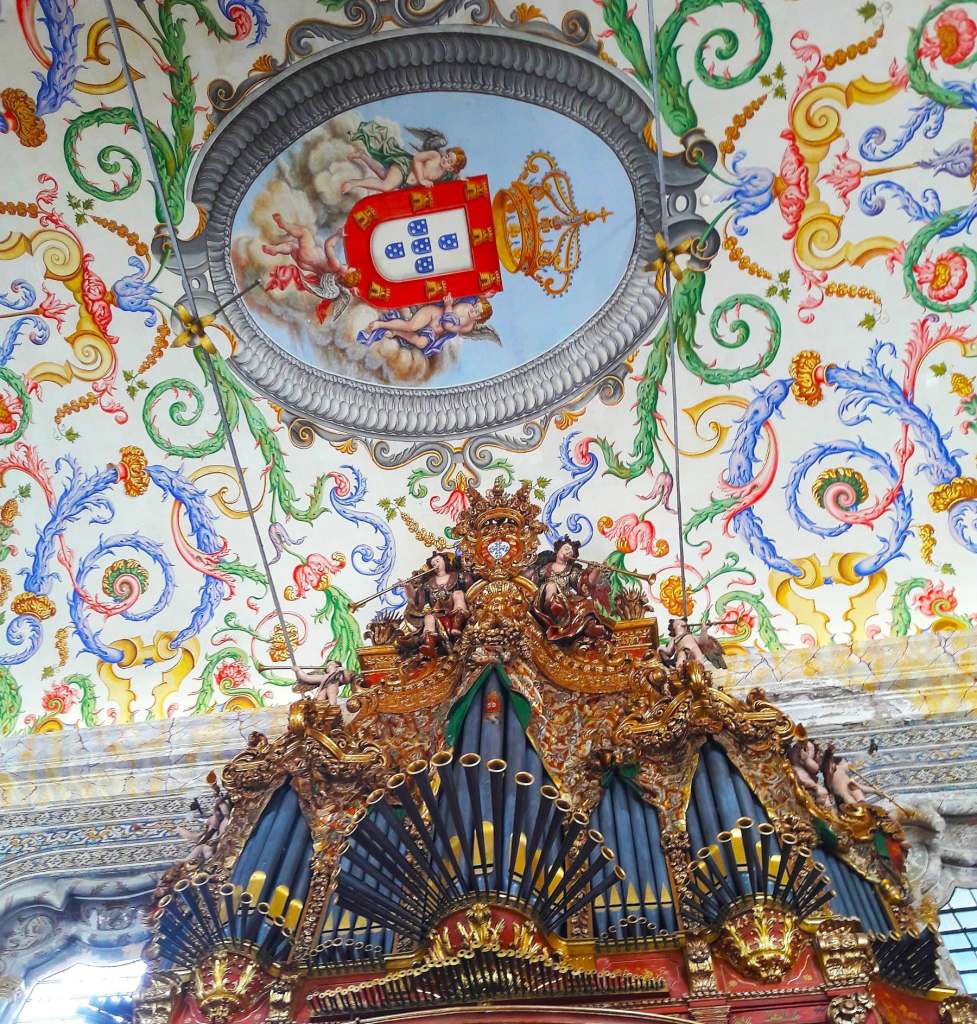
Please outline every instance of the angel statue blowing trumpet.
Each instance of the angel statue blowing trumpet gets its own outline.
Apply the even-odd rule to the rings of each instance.
[[[606,577],[600,566],[582,562],[578,559],[580,544],[565,535],[556,540],[552,551],[543,552],[537,557],[534,574],[539,587],[532,606],[532,614],[545,628],[547,640],[558,641],[578,639],[588,642],[606,639],[611,635],[613,627],[604,610],[608,605],[608,589]]]
[[[701,623],[695,633],[684,618],[674,617],[669,619],[668,630],[671,641],[661,649],[661,655],[666,664],[683,673],[687,665],[696,664],[704,668],[708,665],[722,669],[727,667],[721,646],[706,630],[707,623]]]

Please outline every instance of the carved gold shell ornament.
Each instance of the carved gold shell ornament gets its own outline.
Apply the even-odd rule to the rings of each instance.
[[[193,995],[198,1008],[210,1024],[224,1024],[247,1008],[255,1005],[267,987],[268,981],[263,976],[256,962],[238,952],[234,953],[218,952],[200,961],[193,971]]]
[[[728,915],[721,926],[718,948],[742,973],[764,982],[781,981],[796,961],[802,942],[802,937],[798,921],[791,911],[773,901],[751,901]]]

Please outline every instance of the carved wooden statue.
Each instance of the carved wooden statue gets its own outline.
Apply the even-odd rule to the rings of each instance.
[[[181,829],[181,834],[194,841],[194,845],[187,859],[187,863],[204,864],[212,858],[216,850],[217,844],[226,829],[230,819],[231,803],[229,796],[216,781],[212,773],[209,780],[215,796],[213,807],[208,814],[198,798],[191,801],[191,808],[201,817],[205,819],[203,829],[199,833],[195,830]]]
[[[865,801],[865,794],[859,785],[851,778],[847,760],[836,754],[833,745],[829,745],[825,750],[822,758],[821,767],[826,787],[840,808]]]
[[[539,587],[532,606],[533,615],[545,628],[547,639],[554,641],[582,640],[591,642],[609,638],[612,632],[610,621],[605,617],[602,605],[606,607],[606,583],[600,566],[586,566],[578,560],[580,543],[564,536],[557,539],[552,552],[544,552],[537,558],[535,570],[536,580]]]
[[[795,740],[787,754],[794,772],[802,788],[809,794],[816,805],[824,809],[833,810],[833,802],[827,789],[820,780],[821,763],[817,747],[811,739]]]
[[[312,670],[300,667],[295,670],[297,681],[292,689],[301,695],[310,697],[314,700],[327,699],[330,705],[338,706],[339,694],[342,687],[351,687],[358,678],[358,674],[347,669],[340,662],[330,659],[323,665],[322,669]]]
[[[435,657],[440,649],[447,649],[460,635],[470,615],[465,595],[467,581],[453,552],[435,551],[427,560],[429,574],[416,582],[405,583],[408,599],[404,614],[404,621],[410,631],[400,645],[406,650],[418,649],[426,657]]]
[[[721,647],[717,641],[707,633],[704,625],[699,627],[698,632],[693,632],[686,620],[679,617],[674,617],[669,620],[668,630],[671,641],[661,650],[661,656],[666,663],[682,674],[688,664],[693,663],[705,668],[712,666],[718,668],[727,668]]]

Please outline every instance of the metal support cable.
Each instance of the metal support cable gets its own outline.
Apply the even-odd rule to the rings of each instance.
[[[683,503],[682,497],[680,439],[679,432],[677,378],[676,364],[677,355],[670,266],[666,254],[662,255],[667,322],[672,414],[672,427],[675,452],[674,467],[680,577],[682,596],[682,618],[687,620],[688,612]],[[667,249],[671,249],[671,243],[667,211],[660,86],[657,53],[657,27],[654,9],[654,0],[648,0],[651,39],[650,54],[654,100],[655,137],[658,170],[658,177],[663,237]]]
[[[123,43],[118,21],[111,0],[104,0],[114,39],[119,53],[138,128],[152,173],[152,183],[159,207],[162,211],[173,255],[176,261],[192,317],[199,323],[200,318],[195,296],[177,239],[176,229],[167,203],[158,166],[150,145],[145,120]],[[213,362],[210,354],[204,347],[202,351],[210,384],[214,394],[227,446],[231,456],[266,576],[285,645],[293,671],[298,672],[296,656],[269,562],[235,442]]]

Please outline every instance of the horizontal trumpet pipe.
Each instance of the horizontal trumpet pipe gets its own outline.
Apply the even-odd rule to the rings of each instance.
[[[504,889],[503,848],[505,817],[504,790],[507,767],[506,760],[499,758],[492,758],[485,764],[489,774],[491,807],[493,826],[493,872],[495,889],[500,892]]]
[[[642,574],[634,571],[609,565],[603,562],[597,562],[590,560],[577,558],[578,561],[584,564],[603,569],[609,573],[613,573],[648,582],[653,582],[657,577],[657,573]]]
[[[551,849],[558,838],[562,824],[572,812],[572,806],[569,801],[561,797],[556,800],[553,806],[555,812],[550,822],[540,847],[540,854],[532,874],[530,891],[535,889],[545,896],[545,888],[543,884],[543,880],[547,873]]]
[[[389,872],[392,882],[398,879],[406,880],[410,886],[415,887],[418,899],[422,893],[426,896],[428,889],[428,877],[416,868],[409,858],[405,858],[398,846],[374,821],[367,817],[362,820],[357,831],[357,842],[367,854],[374,857],[383,869]],[[414,897],[408,894],[407,887],[401,886],[406,900],[411,901]]]
[[[446,853],[450,861],[454,877],[460,880],[463,876],[463,872],[450,840],[449,826],[442,809],[432,789],[429,772],[433,769],[427,761],[418,760],[407,766],[407,775],[414,780],[435,829],[436,842]]]
[[[533,775],[525,771],[517,771],[514,776],[515,796],[515,804],[512,821],[507,878],[510,884],[514,880],[519,851],[520,843],[524,836],[524,823],[528,792],[534,781]]]
[[[379,597],[396,589],[404,585],[432,574],[436,571],[431,568],[412,575],[402,580],[395,581],[393,584],[366,597],[358,601],[351,603],[349,607],[351,611],[355,611]]]
[[[582,893],[589,898],[597,898],[585,890],[600,872],[606,869],[609,875],[615,873],[613,869],[620,866],[615,864],[615,853],[605,846],[600,848],[598,854],[585,870],[579,874],[570,887],[563,892],[562,901],[564,909]],[[573,912],[569,911],[566,916]]]
[[[548,931],[554,931],[583,907],[606,892],[612,885],[626,881],[627,876],[619,865],[614,865],[604,878],[594,887],[589,885],[609,862],[605,856],[603,864],[600,859],[596,859],[581,878],[575,892],[568,892],[565,901],[544,923],[544,928]]]
[[[257,671],[261,672],[270,671],[283,671],[294,672],[295,670],[314,671],[318,671],[322,670],[324,666],[323,661],[316,664],[297,665],[287,664],[274,664],[256,663],[255,667]]]
[[[579,871],[589,863],[592,852],[604,843],[604,835],[596,830],[590,829],[576,851],[570,863],[566,865],[563,877],[556,889],[549,897],[553,903],[562,898],[563,894],[573,881]]]
[[[439,852],[429,830],[426,825],[413,793],[407,783],[407,774],[398,773],[387,782],[387,789],[398,798],[406,814],[414,826],[415,832],[420,838],[430,858],[430,875],[437,874],[441,880],[446,891],[454,891],[458,885],[457,880],[445,867]]]
[[[481,764],[481,756],[471,752],[462,755],[459,762],[464,771],[471,816],[471,825],[480,860],[480,871],[476,874],[482,878],[481,886],[475,880],[475,872],[472,879],[474,888],[488,888],[487,873],[487,857],[479,781],[479,768]]]
[[[532,832],[526,845],[524,867],[517,896],[521,900],[525,900],[530,895],[534,872],[533,859],[539,849],[539,844],[554,812],[554,805],[559,796],[558,791],[551,785],[545,784],[539,788],[539,799]]]
[[[587,816],[579,812],[575,812],[565,819],[565,831],[561,842],[542,878],[539,887],[543,903],[539,913],[545,917],[558,892],[565,889],[571,875],[568,860],[574,844],[588,822]],[[575,865],[574,872],[578,869]]]
[[[439,796],[443,794],[446,799],[455,834],[458,838],[460,854],[467,866],[468,873],[473,877],[474,873],[470,847],[464,840],[465,825],[460,805],[458,791],[452,769],[453,759],[450,751],[442,750],[437,752],[431,757],[430,764],[438,772],[439,786]]]

